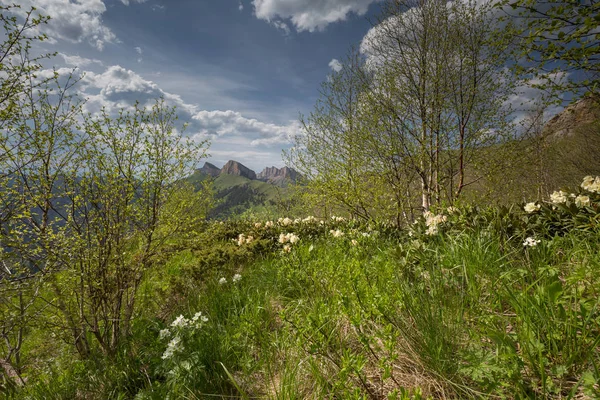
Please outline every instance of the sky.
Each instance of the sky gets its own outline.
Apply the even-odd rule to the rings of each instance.
[[[46,68],[55,67],[64,75],[75,69],[83,77],[76,88],[86,100],[85,110],[94,113],[103,107],[113,111],[130,106],[137,100],[145,103],[161,96],[176,107],[181,121],[190,123],[184,134],[199,140],[208,138],[211,143],[208,161],[218,166],[233,158],[258,172],[268,166],[283,166],[282,150],[290,147],[290,138],[300,131],[299,115],[310,113],[318,97],[320,85],[339,65],[352,45],[357,45],[373,25],[380,8],[379,0],[19,0],[22,10],[35,6],[40,14],[51,16],[51,21],[41,29],[50,38],[37,50],[59,52]],[[0,0],[0,4],[13,4],[15,0]]]

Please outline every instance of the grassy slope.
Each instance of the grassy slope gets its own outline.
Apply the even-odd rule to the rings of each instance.
[[[367,227],[334,223],[280,227],[269,230],[238,222],[211,225],[202,236],[172,257],[143,290],[148,293],[145,319],[138,320],[129,355],[107,365],[98,361],[70,369],[33,387],[33,394],[52,389],[60,394],[49,398],[77,398],[76,393],[85,393],[86,398],[106,398],[107,394],[141,398],[192,398],[355,399],[486,398],[598,398],[600,322],[600,232],[574,229],[558,236],[533,225],[526,233],[515,230],[521,214],[507,220],[494,211],[490,214],[469,213],[450,216],[443,233],[434,236],[389,232],[364,236]],[[301,238],[288,254],[276,240],[281,232],[296,232]],[[209,320],[179,328],[170,326],[179,314],[189,319],[200,310]],[[255,238],[250,244],[238,246],[230,240],[242,232]],[[534,248],[523,247],[524,236],[534,233],[542,241]],[[161,358],[172,338],[181,338],[172,357]],[[328,230],[340,228],[346,235],[333,239]],[[167,337],[159,338],[160,329],[169,329]],[[232,277],[239,272],[241,280],[235,284]]]

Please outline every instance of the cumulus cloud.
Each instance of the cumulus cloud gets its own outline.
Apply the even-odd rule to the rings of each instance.
[[[107,10],[103,0],[78,0],[76,3],[69,0],[20,0],[21,9],[13,9],[14,12],[23,14],[27,10],[35,6],[39,15],[51,16],[52,23],[44,25],[41,29],[53,40],[60,39],[78,43],[87,42],[99,50],[103,49],[106,43],[115,42],[117,38],[113,32],[102,23],[101,15]],[[7,6],[15,2],[14,0],[0,0],[0,4]]]
[[[285,20],[289,19],[298,32],[307,31],[312,32],[316,30],[322,30],[331,23],[345,20],[351,14],[355,14],[361,16],[367,12],[369,5],[380,0],[330,0],[326,1],[322,0],[253,0],[254,12],[257,18],[270,22]]]
[[[52,42],[61,39],[76,43],[86,42],[101,51],[107,43],[118,42],[117,36],[108,27],[103,24],[102,15],[106,10],[105,0],[20,0],[17,2],[21,8],[12,8],[13,13],[22,16],[32,7],[36,8],[36,14],[51,17],[52,22],[39,27],[40,31],[48,35]],[[7,6],[14,4],[15,0],[0,0],[0,5]],[[122,4],[129,5],[130,0],[121,0]],[[147,0],[131,0],[133,2],[141,3]]]
[[[331,69],[336,72],[337,72],[341,71],[343,67],[341,63],[336,59],[332,59],[328,64]]]
[[[91,59],[83,57],[76,55],[69,55],[62,53],[58,54],[61,56],[66,64],[81,68],[88,66],[92,64],[97,64],[101,66],[103,65],[102,61],[95,59]]]
[[[257,146],[266,145],[268,146],[289,143],[292,137],[296,135],[300,130],[300,126],[298,122],[293,121],[285,125],[278,125],[270,123],[266,123],[253,118],[244,117],[241,113],[232,110],[220,111],[206,111],[202,110],[195,114],[192,118],[197,124],[197,126],[200,130],[199,134],[215,138],[225,136],[242,136],[251,139],[250,146]]]

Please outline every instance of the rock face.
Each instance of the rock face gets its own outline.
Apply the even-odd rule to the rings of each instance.
[[[245,177],[252,180],[257,178],[255,172],[236,161],[230,160],[223,167],[220,171],[220,174],[224,174],[235,175]]]
[[[587,98],[570,105],[565,109],[550,120],[544,127],[544,132],[545,134],[555,138],[568,137],[573,135],[578,127],[598,120],[600,114],[597,103],[591,98]]]
[[[287,182],[296,182],[298,175],[297,171],[286,166],[280,169],[274,167],[268,167],[258,174],[257,178],[260,180],[277,185],[281,185]]]
[[[207,162],[206,161],[203,167],[199,169],[199,171],[213,177],[215,177],[219,175],[221,171],[219,168],[212,164]]]

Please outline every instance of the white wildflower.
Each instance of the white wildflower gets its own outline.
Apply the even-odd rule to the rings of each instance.
[[[582,184],[581,185],[582,188],[587,191],[596,193],[600,193],[600,176],[595,177],[595,178],[591,176],[586,176],[583,180]]]
[[[330,232],[332,235],[332,236],[337,238],[340,237],[344,236],[344,232],[338,229],[339,230],[330,230]]]
[[[425,233],[426,234],[431,236],[437,234],[439,230],[437,224],[433,224],[429,226]]]
[[[227,281],[225,277],[221,277],[223,278],[220,278],[218,282],[220,284],[218,285],[223,285],[227,283]]]
[[[242,276],[239,274],[235,274],[232,279],[233,283],[235,283],[241,280]]]
[[[169,335],[170,337],[170,330],[168,329],[161,329],[159,333],[159,337],[161,340],[167,338]]]
[[[177,336],[171,340],[167,346],[167,348],[163,354],[162,359],[167,359],[172,357],[175,352],[175,351],[179,351],[182,349],[180,345],[181,339]]]
[[[287,244],[283,246],[283,251],[287,253],[289,253],[291,250],[291,246],[288,244]]]
[[[299,237],[293,233],[289,233],[291,234],[288,234],[288,239],[291,244],[294,244],[298,242],[299,241]]]
[[[258,229],[262,227],[262,223],[260,222],[256,222],[254,225],[254,227]]]
[[[278,219],[278,223],[283,226],[287,226],[292,224],[294,221],[289,218],[285,217],[287,218],[280,218]]]
[[[451,206],[447,208],[447,212],[450,214],[454,214],[459,212],[459,209],[458,208],[454,206]]]
[[[553,204],[561,204],[566,202],[567,200],[567,195],[568,193],[561,191],[556,191],[551,194],[550,199]]]
[[[351,243],[353,246],[357,246],[358,244],[357,240],[353,239],[352,238]]]
[[[208,320],[209,319],[205,316],[203,316],[201,311],[199,311],[192,317],[192,321],[196,324],[199,319],[202,322],[207,322]]]
[[[531,203],[527,203],[524,207],[524,211],[528,213],[532,213],[540,209],[541,206],[540,205],[535,203],[536,202],[529,202]]]
[[[280,244],[281,242],[282,244],[287,243],[288,239],[288,236],[286,234],[282,233],[281,233],[278,240]]]
[[[272,221],[267,221],[265,224],[265,228],[271,228],[274,224],[274,222]]]
[[[590,206],[590,200],[589,196],[584,195],[580,195],[575,198],[575,202],[578,207]]]
[[[171,327],[177,327],[182,328],[188,325],[189,321],[182,315],[180,315],[172,322]]]
[[[537,240],[532,237],[527,237],[523,243],[523,246],[528,247],[534,247],[542,241],[538,240]]]

